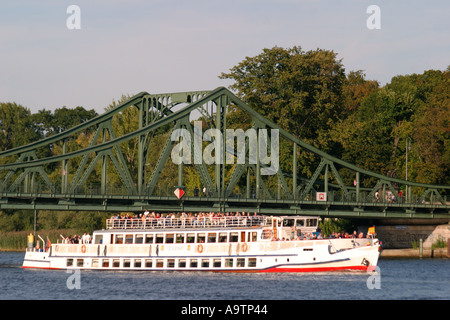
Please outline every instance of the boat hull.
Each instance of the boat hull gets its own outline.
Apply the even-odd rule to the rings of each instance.
[[[352,270],[357,271],[371,271],[377,266],[380,250],[380,246],[375,239],[357,241],[346,239],[337,239],[333,240],[295,241],[283,241],[225,244],[180,245],[176,244],[152,245],[54,245],[46,252],[26,252],[22,268],[57,269],[110,270],[139,271],[202,271],[225,272],[327,272]]]

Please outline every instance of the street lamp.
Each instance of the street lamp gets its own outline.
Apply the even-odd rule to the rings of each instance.
[[[408,151],[410,150],[411,146],[411,138],[409,137],[406,138],[406,143],[405,147],[406,151],[406,176],[405,180],[408,181]],[[408,188],[408,185],[406,185],[405,193],[406,192],[405,198],[408,203],[409,196],[408,198],[409,191]]]

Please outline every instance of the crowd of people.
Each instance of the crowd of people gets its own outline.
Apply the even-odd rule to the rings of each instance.
[[[257,217],[257,213],[251,214],[250,212],[244,213],[246,212],[228,212],[224,213],[220,212],[210,212],[188,213],[184,212],[178,213],[157,213],[153,211],[151,213],[147,210],[142,213],[131,215],[127,213],[123,216],[119,214],[111,216],[111,219],[142,219],[140,220],[154,219],[167,218],[171,219],[180,218],[180,219],[187,218],[185,219],[194,218],[200,218],[211,219],[223,217]]]
[[[78,235],[63,237],[64,238],[63,243],[66,244],[90,244],[92,240],[91,235],[88,233],[84,233],[82,236]]]
[[[122,216],[119,214],[111,216],[110,222],[113,227],[120,227],[124,226],[133,228],[134,227],[140,227],[144,226],[149,227],[159,226],[166,227],[192,227],[233,225],[248,226],[259,226],[263,220],[263,216],[258,216],[256,212],[254,214],[242,212],[229,213],[213,212],[185,213],[187,212],[175,213],[162,213],[150,212],[147,210],[143,213],[133,215],[127,214]]]

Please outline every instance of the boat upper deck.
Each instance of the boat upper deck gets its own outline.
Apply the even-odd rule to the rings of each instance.
[[[270,217],[264,216],[200,216],[196,217],[184,217],[176,218],[172,217],[150,218],[137,218],[119,219],[115,218],[107,219],[106,224],[106,229],[110,230],[137,229],[141,230],[154,229],[187,229],[192,228],[196,229],[205,228],[232,228],[255,227],[262,227],[271,225],[271,221]]]

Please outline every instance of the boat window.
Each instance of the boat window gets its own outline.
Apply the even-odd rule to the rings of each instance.
[[[233,267],[233,259],[231,258],[226,258],[225,261],[225,267],[229,267],[229,268]]]
[[[102,267],[107,268],[109,267],[109,259],[103,259],[102,262]]]
[[[288,227],[294,226],[295,220],[293,219],[283,219],[283,226]]]
[[[233,242],[238,242],[239,236],[238,232],[231,232],[230,235],[230,240],[228,241]]]
[[[245,258],[239,258],[235,259],[237,260],[236,266],[239,267],[245,267]]]
[[[115,268],[119,268],[120,266],[120,260],[118,259],[113,259],[113,262],[112,267]]]
[[[296,222],[296,226],[299,227],[303,227],[304,225],[304,219],[297,219]]]
[[[103,235],[95,235],[94,239],[94,243],[97,244],[102,244],[103,242]]]
[[[248,267],[256,267],[256,258],[249,258],[248,261]]]
[[[317,224],[317,219],[307,219],[307,226],[310,226],[315,227]]]
[[[145,242],[146,244],[150,244],[154,242],[154,235],[152,234],[146,234],[146,238]]]
[[[166,243],[174,243],[174,234],[166,234]]]
[[[181,268],[185,268],[186,266],[186,259],[180,259],[178,262],[178,267]]]
[[[143,242],[143,234],[137,234],[135,239],[135,243],[138,244],[142,244]]]
[[[174,268],[175,266],[175,259],[168,259],[167,263],[167,267],[170,268]]]
[[[153,260],[151,259],[145,259],[145,267],[147,268],[151,268],[153,264],[152,265]]]
[[[73,265],[73,259],[67,259],[66,264],[67,267],[72,267]]]
[[[92,259],[92,267],[97,268],[98,266],[98,261],[99,263],[98,259]]]
[[[213,267],[216,268],[220,268],[221,266],[221,259],[213,259]]]
[[[131,234],[126,234],[125,237],[125,243],[128,244],[132,244],[133,242],[133,235]]]
[[[176,243],[184,243],[185,234],[183,233],[179,234],[177,234],[176,237]]]
[[[125,259],[123,265],[124,268],[130,268],[131,264],[131,260],[129,259]]]
[[[121,234],[117,234],[115,237],[115,244],[123,244],[123,235]]]
[[[249,232],[248,235],[248,242],[253,242],[257,241],[257,232]]]
[[[198,233],[197,236],[197,243],[205,243],[205,233]]]
[[[215,243],[217,239],[217,234],[215,233],[208,233],[208,243]]]
[[[140,259],[135,259],[134,262],[134,267],[136,268],[140,268],[142,265],[142,260]]]
[[[158,268],[162,268],[164,264],[164,260],[162,259],[157,259],[156,262],[156,267]]]
[[[191,268],[195,268],[198,267],[198,263],[197,259],[191,259],[190,262],[190,266]]]
[[[195,241],[195,234],[193,233],[188,233],[187,236],[187,241],[185,242],[190,243],[194,243]]]
[[[219,242],[224,243],[222,242],[227,242],[228,234],[225,232],[220,232],[219,235]]]
[[[164,234],[157,234],[156,237],[156,243],[163,243],[164,241]]]
[[[202,259],[201,262],[201,267],[208,268],[209,266],[209,259]]]

